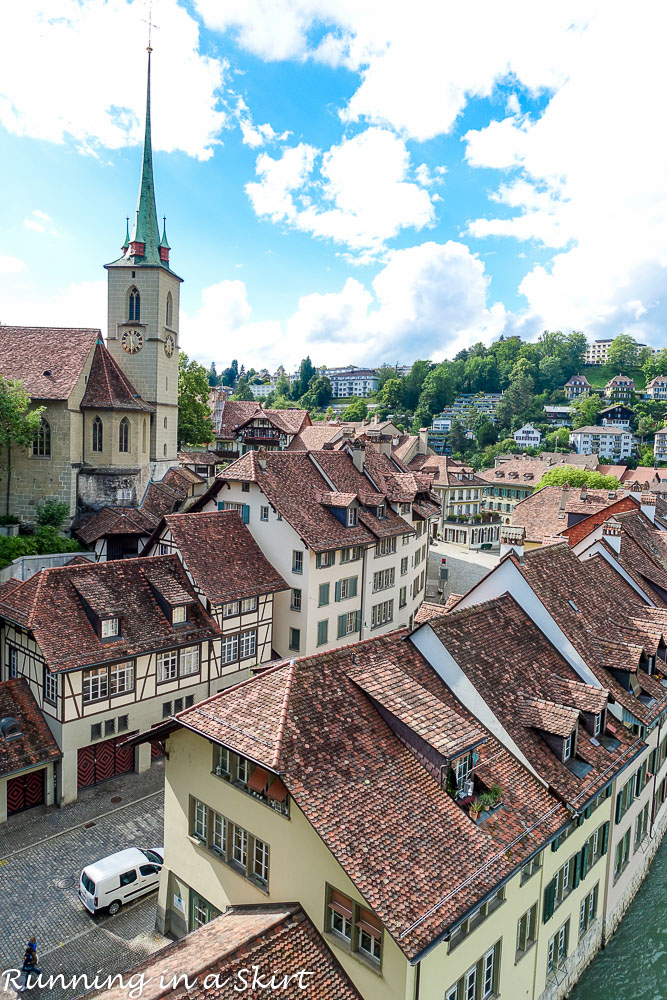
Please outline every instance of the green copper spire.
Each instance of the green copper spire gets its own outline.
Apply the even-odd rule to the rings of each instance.
[[[167,238],[166,231],[166,217],[163,217],[163,231],[162,238],[160,243],[160,247],[167,249],[171,249],[170,248]]]
[[[126,233],[124,242],[122,246],[123,253],[128,249],[130,240],[129,229],[129,217],[126,217]]]
[[[144,255],[140,257],[138,262],[149,264],[160,264],[159,246],[160,240],[156,209],[152,156],[150,107],[150,92],[151,50],[149,46],[148,53],[147,93],[144,148],[141,181],[135,222],[130,243],[143,243],[145,247]]]

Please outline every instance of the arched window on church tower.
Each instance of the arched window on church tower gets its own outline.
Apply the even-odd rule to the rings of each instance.
[[[130,426],[129,421],[125,416],[121,421],[119,427],[119,452],[124,453],[129,452],[129,444]]]
[[[33,439],[33,456],[47,457],[51,457],[51,431],[49,422],[43,418],[41,418],[39,427]]]
[[[147,450],[147,422],[145,417],[143,421],[142,438],[142,450],[144,454]]]
[[[171,292],[168,292],[166,302],[166,326],[172,329],[173,321],[173,301]]]
[[[140,321],[140,294],[136,287],[130,289],[128,305],[128,320],[138,322]]]
[[[95,452],[101,452],[103,449],[103,425],[99,416],[96,416],[93,422],[92,435],[92,450]]]

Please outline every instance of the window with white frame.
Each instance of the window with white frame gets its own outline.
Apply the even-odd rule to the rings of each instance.
[[[181,624],[186,622],[187,616],[187,609],[186,605],[178,605],[172,608],[172,624]]]
[[[467,753],[453,761],[453,765],[456,778],[457,787],[460,791],[464,785],[469,773],[473,766],[472,755],[471,753]]]
[[[342,638],[355,633],[359,631],[360,627],[360,611],[352,611],[347,613],[343,614],[338,617],[338,630],[337,637]]]
[[[246,830],[233,823],[233,841],[232,859],[234,863],[245,870],[247,866],[248,840],[248,835]]]
[[[178,650],[170,650],[157,655],[157,682],[159,683],[175,679],[178,673]]]
[[[341,563],[345,563],[359,560],[361,557],[361,547],[357,546],[345,548],[341,551]]]
[[[568,760],[572,757],[575,735],[574,730],[568,737],[564,738],[563,743],[563,760],[564,762]]]
[[[582,899],[580,906],[579,921],[579,934],[580,938],[584,934],[595,919],[597,914],[597,906],[599,883]]]
[[[233,635],[229,636],[223,636],[221,643],[221,660],[223,664],[226,664],[238,660],[238,635]]]
[[[269,845],[255,837],[254,840],[253,863],[253,872],[254,878],[264,886],[268,885],[269,867]]]
[[[299,550],[293,550],[292,557],[292,572],[296,574],[303,574],[303,551]]]
[[[400,588],[399,595],[399,608],[405,607],[407,603],[407,589],[405,586]]]
[[[290,606],[291,610],[299,612],[302,610],[302,590],[298,588],[292,588],[291,593],[291,602]]]
[[[129,692],[134,689],[134,661],[126,661],[121,663],[111,665],[109,669],[109,691],[112,696]]]
[[[334,889],[329,889],[330,899],[328,905],[328,930],[337,935],[350,945],[352,941],[354,904],[353,900]]]
[[[205,803],[195,798],[194,803],[193,828],[193,833],[196,838],[202,841],[206,842],[207,836],[207,831],[208,811]]]
[[[101,621],[101,639],[116,637],[119,633],[119,618],[108,618]]]
[[[602,713],[597,713],[594,717],[594,721],[593,730],[596,737],[600,734],[601,730],[602,717]]]
[[[244,631],[240,636],[240,659],[247,659],[256,656],[256,631],[252,630]]]
[[[395,570],[393,567],[375,572],[373,576],[373,592],[376,592],[393,587],[395,582]]]
[[[371,629],[376,628],[393,621],[393,599],[382,602],[373,606],[371,616]]]
[[[396,537],[379,539],[375,547],[375,557],[396,553]]]
[[[556,933],[549,941],[547,955],[547,971],[548,975],[555,973],[557,969],[561,968],[567,957],[568,952],[569,924],[569,918],[559,929]]]
[[[180,672],[182,676],[192,675],[198,673],[200,668],[200,653],[198,645],[194,645],[180,650]]]
[[[236,780],[241,784],[246,785],[250,776],[250,762],[245,758],[238,756],[236,766]]]
[[[635,826],[635,840],[634,849],[636,852],[648,834],[649,809],[649,805],[648,801],[646,804],[636,817]]]
[[[57,702],[58,684],[58,675],[45,668],[44,673],[44,699],[54,704]]]
[[[407,575],[408,571],[408,557],[402,557],[400,565],[400,575],[402,576]]]
[[[522,915],[517,924],[516,961],[518,961],[535,943],[537,935],[537,902],[533,906]]]
[[[258,604],[258,600],[257,596],[244,599],[241,603],[241,613],[247,613],[252,612],[257,610]]]
[[[214,746],[213,751],[213,771],[218,777],[230,775],[230,753],[228,748],[220,746]]]
[[[212,839],[212,848],[224,857],[227,855],[227,825],[225,821],[225,817],[214,811],[212,813],[213,820]]]
[[[240,601],[231,601],[233,602],[228,602],[223,605],[223,618],[231,617],[236,616],[240,613]]]
[[[358,525],[358,509],[355,507],[349,507],[347,510],[347,526],[350,527]]]
[[[269,506],[260,506],[260,521],[269,522]]]
[[[335,558],[336,554],[333,550],[316,554],[316,568],[328,568],[335,565]]]
[[[18,675],[18,650],[15,646],[7,645],[7,652],[9,667],[9,675],[10,679],[16,678]]]
[[[382,925],[374,914],[362,907],[358,907],[358,914],[357,927],[358,931],[357,946],[359,953],[369,959],[376,964],[380,965],[382,954]]]
[[[106,667],[100,667],[84,671],[82,681],[83,698],[84,702],[90,702],[102,699],[108,697],[108,672]]]

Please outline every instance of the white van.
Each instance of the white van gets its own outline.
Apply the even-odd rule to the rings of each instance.
[[[164,848],[149,849],[130,848],[116,853],[87,866],[81,873],[78,893],[81,900],[90,913],[94,914],[106,908],[111,915],[116,914],[123,905],[157,888],[164,857]]]

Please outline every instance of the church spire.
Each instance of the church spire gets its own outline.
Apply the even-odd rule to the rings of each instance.
[[[129,246],[129,255],[137,259],[137,263],[161,265],[161,256],[159,252],[160,238],[156,208],[152,156],[150,104],[151,70],[151,48],[149,44],[148,51],[147,92],[144,145],[141,181],[135,220]]]

